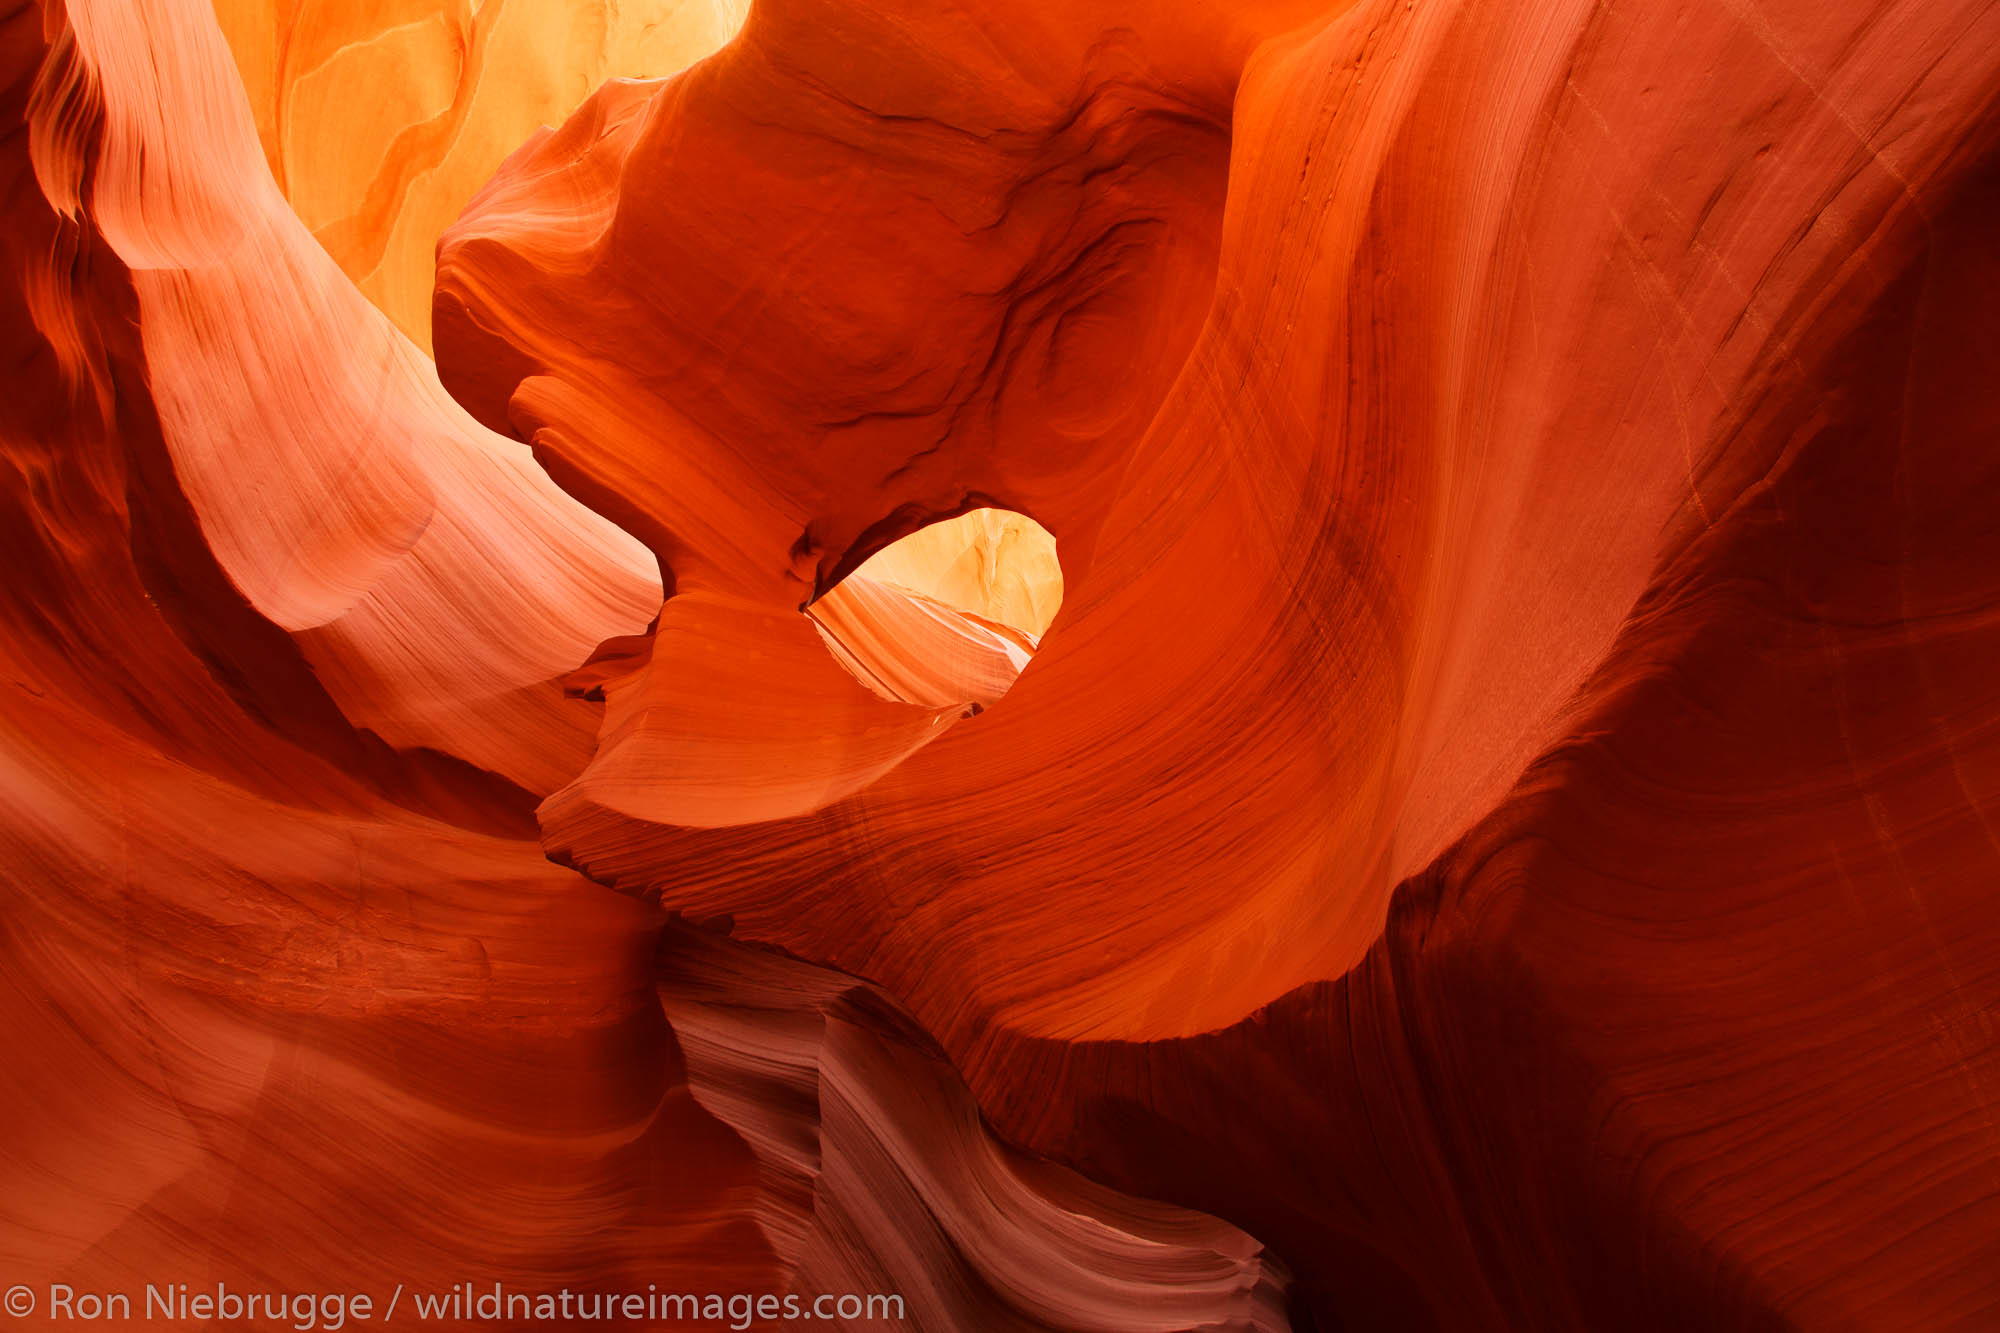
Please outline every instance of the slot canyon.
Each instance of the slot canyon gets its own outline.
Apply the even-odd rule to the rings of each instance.
[[[0,1327],[916,1329],[931,1333],[1574,1333],[2000,1329],[2000,5],[1952,0],[0,0],[0,331],[10,369],[0,407]]]

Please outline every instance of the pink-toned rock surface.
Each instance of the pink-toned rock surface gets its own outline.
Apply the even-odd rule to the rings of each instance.
[[[799,1284],[808,1290],[904,1292],[941,1327],[1004,1330],[1097,1329],[1285,1328],[1286,1274],[1246,1236],[1210,1219],[1114,1194],[1076,1175],[992,1141],[964,1084],[936,1045],[872,987],[774,955],[719,947],[700,934],[674,931],[663,955],[662,1001],[687,1062],[689,1086],[700,1103],[744,1135],[771,1196],[812,1205],[772,1216],[765,1228],[773,1250],[798,1266]]]
[[[439,389],[428,361],[354,290],[281,199],[257,154],[255,136],[216,28],[196,6],[80,6],[31,116],[35,176],[56,211],[88,222],[130,272],[148,387],[175,476],[219,568],[256,611],[292,635],[345,716],[396,746],[441,749],[538,792],[560,784],[590,754],[594,716],[563,701],[557,679],[607,637],[643,628],[658,608],[657,572],[642,547],[559,492],[520,448],[479,428]],[[58,353],[80,374],[89,349],[63,346]]]

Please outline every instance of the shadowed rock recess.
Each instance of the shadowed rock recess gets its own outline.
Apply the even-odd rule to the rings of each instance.
[[[384,1],[0,0],[0,463],[0,1286],[139,1294],[147,1283],[283,1293],[450,1291],[898,1296],[899,1313],[818,1320],[852,1330],[1986,1330],[2000,1324],[2000,9],[1977,0],[1243,0]],[[575,1327],[788,1327],[654,1314]],[[431,1327],[546,1327],[460,1314]]]

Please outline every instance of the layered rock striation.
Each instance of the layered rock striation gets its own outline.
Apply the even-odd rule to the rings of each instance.
[[[1149,1329],[1187,1324],[1285,1329],[1286,1270],[1237,1228],[1174,1207],[1124,1199],[995,1143],[961,1082],[885,999],[845,1016],[834,1054],[814,1024],[839,979],[795,963],[749,1013],[673,1001],[685,1027],[735,1023],[744,1053],[784,1044],[809,1068],[846,1071],[776,1108],[791,1132],[836,1141],[807,1191],[768,1169],[755,1122],[695,1088],[662,989],[664,915],[546,860],[532,809],[587,762],[605,709],[573,680],[600,646],[643,634],[663,596],[651,553],[557,489],[518,444],[479,427],[441,391],[428,362],[340,274],[274,188],[215,21],[195,3],[16,6],[0,20],[0,177],[6,196],[0,329],[13,375],[0,409],[6,579],[0,582],[0,921],[0,1008],[9,1074],[0,1089],[0,1266],[28,1292],[141,1293],[147,1284],[291,1299],[370,1296],[380,1319],[391,1292],[692,1293],[731,1302],[699,1327],[737,1327],[736,1301],[893,1293],[900,1326]],[[714,969],[755,969],[724,939],[682,944]],[[961,1177],[1005,1190],[990,1207],[949,1195]],[[473,1307],[427,1323],[491,1328]]]
[[[1647,0],[986,4],[761,0],[731,42],[670,80],[619,80],[626,37],[712,49],[736,22],[719,8],[563,50],[561,92],[504,94],[505,43],[598,23],[577,6],[324,15],[168,0],[48,0],[5,15],[0,324],[14,378],[0,409],[2,974],[11,1079],[0,1091],[5,1271],[106,1289],[161,1273],[335,1291],[388,1264],[409,1284],[899,1294],[922,1329],[1975,1329],[2000,1318],[2000,910],[1996,323],[2000,14],[1971,1]],[[438,240],[433,362],[409,336],[414,253],[497,161],[474,143],[575,107],[508,156]]]
[[[876,979],[944,1042],[1002,1128],[1124,1187],[1221,1211],[1293,1258],[1325,1319],[1361,1327],[1972,1327],[1992,1314],[1995,867],[1994,598],[1990,252],[1997,31],[1979,5],[1380,5],[1209,11],[869,6],[818,34],[819,6],[765,4],[735,46],[648,100],[583,116],[515,161],[445,238],[439,281],[440,369],[474,413],[532,443],[575,494],[618,511],[698,598],[720,583],[781,613],[919,519],[978,502],[1036,516],[1064,550],[1064,610],[1002,706],[892,764],[850,741],[858,783],[797,816],[699,828],[585,771],[540,812],[551,852],[596,878]],[[1034,371],[1062,329],[1060,368],[1090,372],[1094,418],[1066,414],[1071,381]],[[789,695],[777,674],[711,696],[725,712]],[[588,200],[589,228],[552,224],[553,199]],[[694,478],[729,468],[732,503],[719,509]]]

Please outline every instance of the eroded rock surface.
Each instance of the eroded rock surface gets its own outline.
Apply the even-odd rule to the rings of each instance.
[[[473,65],[574,9],[348,14],[359,43],[264,76],[198,0],[50,0],[5,18],[4,497],[0,707],[5,1271],[105,1287],[179,1266],[242,1281],[340,1290],[393,1254],[399,1281],[793,1292],[899,1289],[918,1329],[1981,1329],[2000,1319],[2000,836],[1998,255],[2000,12],[1968,0],[1259,4],[760,2],[737,39],[671,80],[607,82],[502,164],[440,239],[433,365],[347,242],[400,253],[472,171],[450,126],[513,124]],[[265,106],[321,117],[352,187],[404,117],[358,212],[319,217]],[[996,577],[1003,520],[969,544],[927,524],[1006,510],[1048,529],[1061,566]],[[351,110],[316,92],[351,55],[393,94]],[[448,31],[464,69],[409,54]]]

